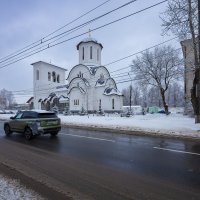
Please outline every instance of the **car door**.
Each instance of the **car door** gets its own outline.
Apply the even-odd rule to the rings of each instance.
[[[23,114],[19,120],[19,124],[18,122],[19,127],[18,127],[20,132],[24,132],[26,125],[27,127],[28,122],[32,121],[31,111],[24,111]]]
[[[24,112],[18,112],[16,116],[11,120],[9,124],[12,131],[16,131],[16,132],[20,131],[20,126],[21,120],[23,113]]]

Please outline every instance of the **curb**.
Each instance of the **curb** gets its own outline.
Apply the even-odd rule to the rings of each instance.
[[[195,137],[184,135],[179,135],[175,134],[175,135],[165,133],[160,131],[159,133],[153,132],[153,131],[135,130],[127,130],[121,129],[107,128],[99,127],[94,125],[90,126],[79,125],[69,124],[68,125],[63,123],[62,126],[62,127],[69,128],[81,129],[88,130],[104,132],[123,134],[130,135],[140,136],[157,137],[172,139],[182,139],[195,141],[199,140],[200,142],[200,134],[199,132],[199,137]]]

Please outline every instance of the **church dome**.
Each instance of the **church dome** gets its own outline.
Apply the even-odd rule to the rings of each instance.
[[[85,43],[93,42],[94,43],[100,45],[100,46],[102,50],[103,46],[101,43],[97,43],[99,42],[95,39],[91,37],[88,37],[84,39],[77,44],[77,50],[79,50],[79,48],[80,44]]]

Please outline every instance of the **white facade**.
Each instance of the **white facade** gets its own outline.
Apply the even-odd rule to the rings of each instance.
[[[41,105],[48,97],[51,93],[55,92],[56,88],[57,87],[62,85],[65,84],[65,73],[66,69],[56,66],[52,64],[41,61],[39,61],[30,65],[34,66],[33,67],[33,78],[34,98],[34,108],[37,109],[41,109],[42,107],[42,105]]]
[[[101,64],[101,51],[103,47],[102,45],[95,40],[91,38],[86,38],[86,39],[80,42],[77,46],[77,50],[79,50],[79,64],[82,64],[87,66],[91,65],[96,66],[100,66]]]
[[[118,91],[115,81],[110,76],[110,74],[106,67],[101,66],[101,53],[103,46],[95,40],[90,37],[80,42],[77,46],[77,50],[79,51],[79,64],[73,67],[69,73],[67,79],[68,83],[66,86],[65,79],[65,71],[67,70],[48,63],[40,61],[32,64],[33,65],[34,95],[34,109],[42,109],[51,110],[55,105],[59,105],[59,103],[64,102],[69,107],[69,111],[76,113],[83,111],[92,113],[97,112],[121,112],[122,110],[123,98],[122,94]]]
[[[121,112],[122,110],[123,98],[121,94],[118,90],[115,81],[110,76],[110,74],[106,67],[101,66],[101,51],[103,46],[95,40],[90,37],[80,42],[77,46],[77,50],[79,50],[79,64],[73,67],[69,73],[67,80],[69,84],[68,90],[69,89],[68,93],[70,101],[70,112],[78,112],[82,110],[89,112],[96,112],[100,111],[109,112]]]

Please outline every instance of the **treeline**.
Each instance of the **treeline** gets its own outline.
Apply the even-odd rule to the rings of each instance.
[[[0,109],[10,109],[16,104],[13,93],[12,92],[5,89],[1,89],[3,90],[0,90]]]
[[[130,105],[130,95],[131,97],[131,105],[140,105],[143,107],[154,106],[163,107],[162,99],[159,91],[157,87],[144,87],[137,84],[137,87],[133,82],[132,86],[132,90],[129,85],[129,87],[122,90],[122,94],[124,95],[123,101],[123,105],[127,106]],[[168,89],[166,93],[166,101],[169,107],[183,107],[184,105],[184,88],[177,82],[172,83],[174,84],[170,84]],[[132,91],[131,96],[130,93],[131,89]]]

